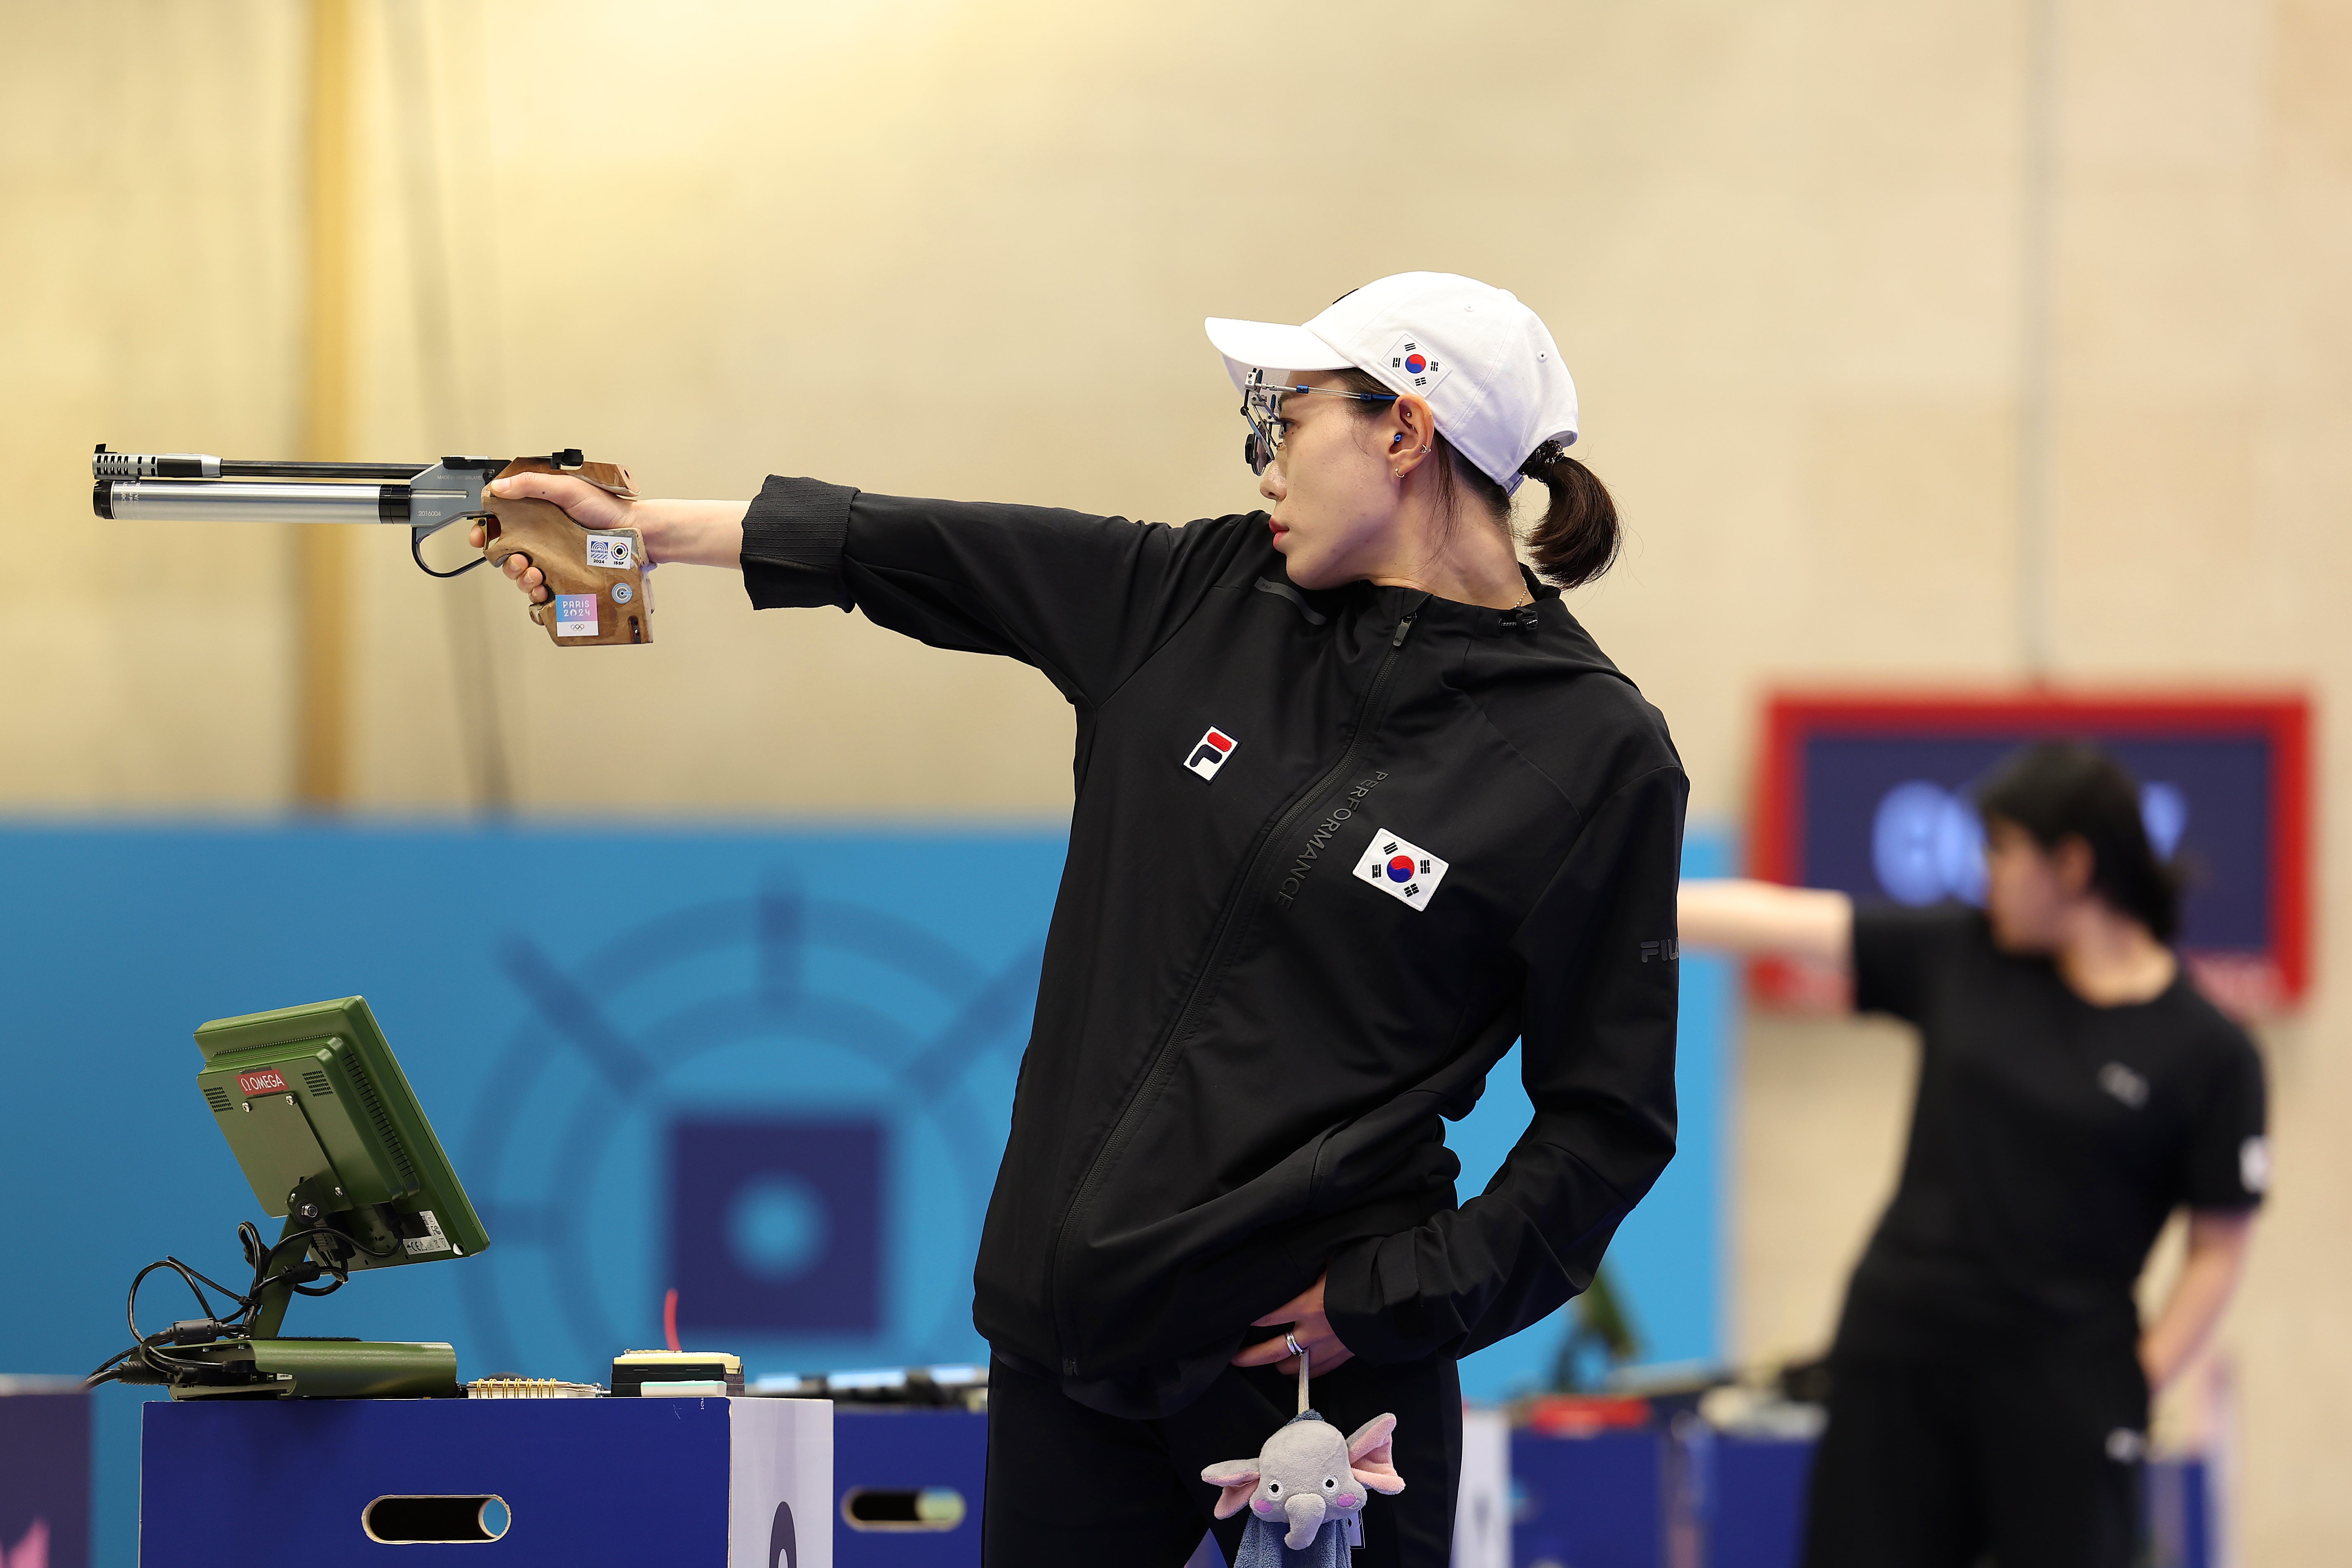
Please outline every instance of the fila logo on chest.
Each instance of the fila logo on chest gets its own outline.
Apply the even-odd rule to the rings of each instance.
[[[1204,780],[1212,780],[1237,746],[1237,742],[1213,725],[1205,732],[1183,763],[1184,767]]]

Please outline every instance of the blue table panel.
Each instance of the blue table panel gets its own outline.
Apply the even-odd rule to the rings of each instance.
[[[512,1567],[605,1563],[726,1564],[729,1556],[730,1415],[725,1399],[609,1399],[593,1401],[352,1400],[155,1403],[143,1407],[140,1568],[236,1568],[298,1560],[307,1564],[383,1563],[387,1549],[363,1534],[361,1514],[383,1494],[496,1495],[507,1500],[513,1524],[498,1544],[497,1562]],[[478,1545],[420,1543],[397,1548],[403,1568],[484,1562]]]
[[[936,1531],[860,1531],[841,1521],[835,1531],[835,1568],[971,1568],[979,1563],[980,1521],[985,1470],[987,1417],[961,1411],[865,1409],[845,1405],[835,1407],[835,1487],[841,1498],[856,1488],[920,1489],[943,1487],[960,1492],[967,1505],[963,1521],[952,1530]]]
[[[1711,1512],[1707,1523],[1707,1568],[1794,1568],[1801,1550],[1806,1496],[1815,1444],[1812,1440],[1754,1438],[1724,1434],[1713,1438]]]
[[[1513,1568],[1658,1568],[1664,1546],[1661,1493],[1664,1438],[1654,1429],[1604,1432],[1583,1437],[1549,1437],[1521,1431],[1512,1433],[1510,1447],[1514,1504]]]

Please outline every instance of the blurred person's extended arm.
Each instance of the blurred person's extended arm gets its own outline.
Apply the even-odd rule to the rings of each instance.
[[[2139,1354],[2152,1393],[2169,1383],[2204,1343],[2231,1297],[2242,1273],[2252,1227],[2252,1210],[2192,1210],[2189,1221],[2188,1257],[2179,1277],[2157,1318],[2141,1337]]]
[[[1853,905],[1850,897],[1841,892],[1795,888],[1750,879],[1684,879],[1679,895],[1679,940],[1685,947],[1726,952],[1744,956],[1799,958],[1845,968],[1853,959]]]

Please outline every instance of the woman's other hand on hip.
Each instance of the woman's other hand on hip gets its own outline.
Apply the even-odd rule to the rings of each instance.
[[[1309,1357],[1310,1375],[1329,1372],[1354,1357],[1331,1327],[1323,1309],[1328,1275],[1320,1276],[1304,1293],[1253,1321],[1255,1327],[1288,1326],[1288,1332],[1245,1347],[1232,1358],[1232,1365],[1247,1367],[1272,1365],[1287,1374],[1297,1372],[1297,1358],[1289,1348],[1292,1339]]]

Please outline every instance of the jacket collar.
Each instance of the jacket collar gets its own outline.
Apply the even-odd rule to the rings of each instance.
[[[1412,612],[1418,626],[1439,627],[1475,637],[1527,636],[1544,625],[1557,625],[1563,615],[1560,589],[1539,580],[1523,563],[1520,573],[1531,596],[1530,603],[1513,611],[1442,598],[1421,590],[1375,584],[1362,581],[1309,597],[1358,605],[1378,617],[1393,619]]]

